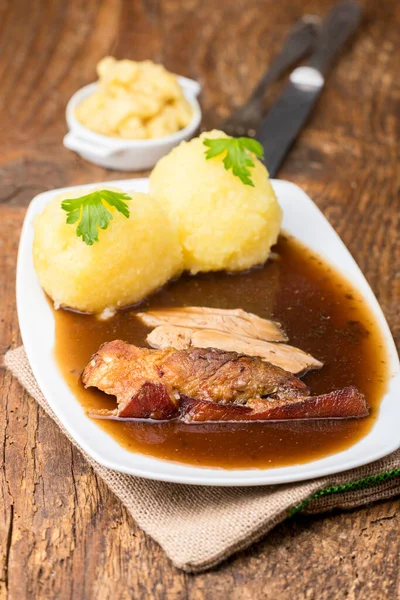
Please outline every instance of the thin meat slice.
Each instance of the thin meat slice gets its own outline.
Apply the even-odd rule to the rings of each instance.
[[[304,400],[298,400],[294,403],[271,407],[268,411],[268,418],[272,420],[295,419],[314,419],[337,418],[358,418],[368,416],[369,410],[366,401],[365,396],[359,392],[355,386],[348,387],[318,396],[312,396]]]
[[[186,423],[220,422],[273,421],[304,419],[327,419],[360,418],[368,415],[368,409],[365,398],[355,387],[353,386],[319,396],[297,399],[291,402],[277,404],[267,399],[258,399],[253,403],[249,400],[246,405],[223,405],[211,402],[185,397],[181,397],[181,404],[180,419]]]
[[[147,335],[147,342],[154,348],[162,349],[171,347],[179,350],[192,347],[207,348],[215,348],[227,351],[233,351],[250,356],[258,357],[285,370],[294,374],[303,374],[310,370],[321,368],[324,364],[311,355],[297,348],[287,344],[275,343],[207,329],[194,329],[169,325],[160,325]]]
[[[255,339],[279,342],[284,342],[288,339],[280,324],[274,321],[266,319],[240,309],[225,309],[201,307],[181,307],[177,308],[162,309],[136,313],[136,315],[142,322],[151,327],[162,325],[174,325],[180,327],[186,327],[194,329],[203,329],[219,331],[234,335],[244,336]]]

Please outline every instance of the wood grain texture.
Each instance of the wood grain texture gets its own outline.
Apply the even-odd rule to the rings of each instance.
[[[2,466],[0,473],[0,597],[12,599],[188,599],[192,600],[237,599],[392,599],[400,597],[399,500],[394,499],[350,512],[325,516],[298,516],[278,527],[267,538],[212,572],[191,577],[174,569],[158,546],[138,529],[115,498],[8,373],[1,369],[0,435]],[[0,218],[1,354],[20,343],[14,297],[15,264],[19,234],[26,206],[35,194],[53,187],[116,179],[123,175],[88,164],[61,146],[65,131],[64,108],[73,91],[95,78],[95,64],[104,54],[161,61],[170,69],[201,81],[205,126],[211,127],[242,102],[278,48],[288,28],[304,13],[325,14],[331,0],[219,0],[34,0],[11,0],[0,3]],[[400,195],[400,80],[398,71],[400,12],[399,0],[366,0],[364,25],[334,70],[307,127],[302,133],[279,175],[300,184],[315,200],[346,242],[376,292],[396,339],[400,345]],[[281,84],[275,85],[265,101],[270,105]]]

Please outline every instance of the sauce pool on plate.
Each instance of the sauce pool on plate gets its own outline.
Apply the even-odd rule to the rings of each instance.
[[[290,236],[281,235],[272,258],[262,267],[240,274],[210,273],[193,276],[186,275],[170,283],[140,305],[140,310],[182,306],[199,306],[242,309],[281,322],[289,338],[289,343],[302,349],[324,362],[322,370],[308,373],[303,379],[314,396],[354,384],[365,395],[370,408],[370,415],[362,419],[230,424],[186,424],[176,421],[160,423],[148,422],[123,422],[100,420],[95,422],[128,450],[164,459],[197,465],[227,468],[266,468],[298,464],[322,458],[350,447],[368,433],[375,420],[388,378],[385,350],[380,332],[368,307],[358,293],[335,269]],[[56,326],[55,356],[60,369],[71,390],[85,409],[116,407],[115,399],[93,388],[85,390],[80,381],[80,373],[102,343],[118,339],[140,346],[146,346],[146,335],[151,331],[134,316],[134,309],[123,309],[108,321],[102,321],[95,317],[66,310],[54,311]]]

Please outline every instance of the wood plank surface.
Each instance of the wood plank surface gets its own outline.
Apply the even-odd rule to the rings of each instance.
[[[208,573],[192,576],[174,569],[157,544],[147,538],[53,424],[2,367],[0,371],[0,435],[2,468],[0,472],[0,598],[19,599],[208,599],[391,599],[400,598],[400,504],[397,498],[349,512],[319,516],[298,516],[276,528],[267,538]],[[91,165],[62,147],[65,104],[74,91],[95,78],[95,63],[106,54],[137,59],[152,58],[174,71],[201,81],[205,127],[212,127],[243,101],[278,48],[288,28],[305,13],[324,14],[333,3],[329,0],[157,0],[11,0],[0,2],[0,281],[1,291],[0,354],[20,343],[15,304],[14,277],[19,234],[27,204],[36,193],[57,187],[121,178],[122,174]],[[328,78],[326,89],[279,176],[296,182],[312,196],[347,244],[378,296],[396,340],[400,345],[400,168],[400,32],[400,3],[396,0],[366,0],[363,26]],[[270,104],[281,86],[273,86],[265,104]]]

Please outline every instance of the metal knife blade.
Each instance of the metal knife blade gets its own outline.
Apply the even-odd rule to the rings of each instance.
[[[339,49],[355,31],[361,21],[361,10],[358,4],[351,2],[344,2],[332,8],[326,19],[322,24],[315,51],[311,57],[308,66],[296,68],[291,74],[289,81],[275,104],[261,123],[256,133],[256,137],[264,147],[264,163],[267,167],[271,177],[274,177],[284,158],[310,114],[324,85],[324,77],[333,60],[335,55]]]

